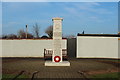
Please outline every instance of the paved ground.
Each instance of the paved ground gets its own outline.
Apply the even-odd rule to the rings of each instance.
[[[90,73],[90,71],[92,75],[92,71],[94,74],[96,70],[98,73],[102,71],[103,72],[118,71],[118,66],[114,65],[115,64],[108,63],[93,59],[78,59],[70,58],[69,60],[71,64],[71,66],[69,67],[45,67],[44,65],[44,61],[45,63],[44,59],[30,59],[26,58],[28,59],[3,59],[2,61],[2,65],[3,69],[2,67],[3,72],[1,73],[6,74],[15,74],[15,75],[19,73],[19,72],[23,70],[25,71],[24,75],[26,75],[31,78],[33,72],[38,71],[40,72],[35,75],[36,78],[82,78],[83,76],[77,71],[81,71],[86,73]]]

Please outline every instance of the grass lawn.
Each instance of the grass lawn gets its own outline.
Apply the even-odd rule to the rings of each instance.
[[[2,74],[2,80],[12,79],[16,77],[16,75],[12,74]],[[25,75],[19,75],[21,76],[17,77],[18,78],[29,78]]]
[[[113,72],[115,73],[110,73],[102,74],[92,75],[88,77],[90,78],[119,78],[119,76],[120,72]]]

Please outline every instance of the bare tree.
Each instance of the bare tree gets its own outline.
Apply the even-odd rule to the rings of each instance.
[[[120,32],[118,32],[118,35],[120,35]]]
[[[28,38],[29,39],[33,39],[35,37],[31,34],[29,33],[27,34]]]
[[[17,39],[17,35],[15,34],[10,34],[6,35],[2,35],[2,39]]]
[[[45,31],[45,32],[49,37],[50,38],[54,37],[53,36],[53,25],[52,25],[48,26],[48,27]]]
[[[22,29],[18,31],[18,37],[21,38],[26,38],[26,34],[24,30],[23,31]]]
[[[2,35],[2,39],[7,39],[7,35]]]
[[[8,39],[17,39],[17,35],[13,34],[9,34],[8,37]]]
[[[26,37],[26,32],[23,30],[19,30],[18,33],[18,37],[21,39],[25,39]],[[32,34],[28,33],[27,34],[27,38],[32,39],[34,36]]]
[[[38,37],[39,39],[40,29],[40,28],[36,22],[34,26],[33,24],[33,33],[37,39]]]

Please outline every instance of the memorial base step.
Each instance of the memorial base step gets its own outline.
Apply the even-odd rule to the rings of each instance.
[[[45,61],[45,66],[70,66],[70,62],[68,61],[56,62],[49,61]]]

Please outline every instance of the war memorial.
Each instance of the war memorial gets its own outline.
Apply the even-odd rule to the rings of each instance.
[[[54,18],[52,19],[53,23],[53,45],[54,47],[53,48],[52,61],[47,61],[45,62],[45,66],[70,66],[70,63],[67,61],[63,61],[62,54],[62,49],[61,45],[63,44],[61,44],[62,38],[62,20],[64,19],[60,18],[56,17],[58,18]]]

